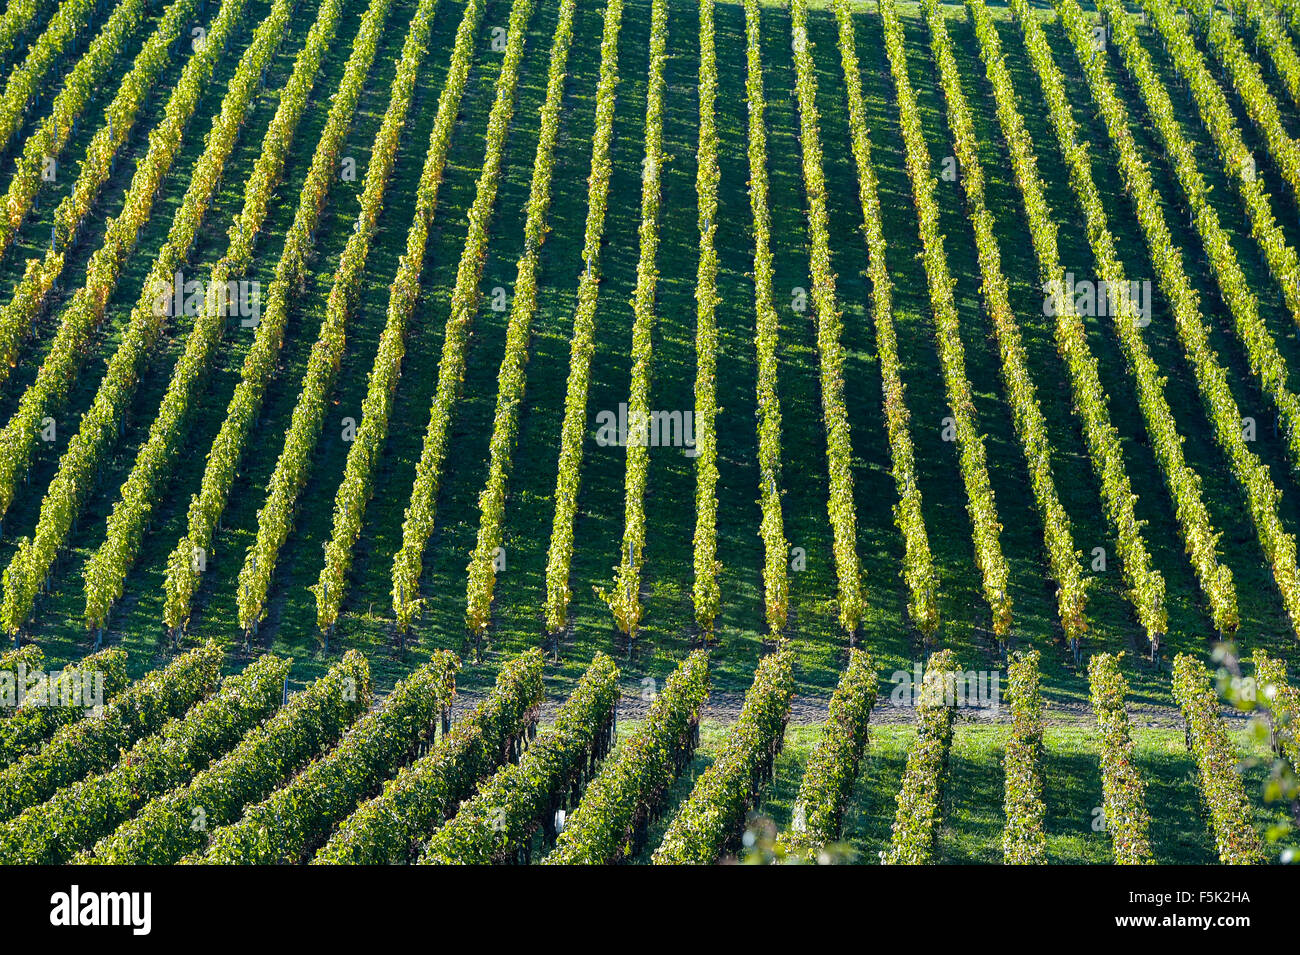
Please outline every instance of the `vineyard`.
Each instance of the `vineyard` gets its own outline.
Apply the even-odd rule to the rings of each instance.
[[[1300,557],[1300,0],[0,0],[0,864],[1268,863],[1293,859],[1300,825]]]

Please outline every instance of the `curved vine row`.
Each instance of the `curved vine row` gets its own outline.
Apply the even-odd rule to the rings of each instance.
[[[124,749],[161,728],[167,720],[179,716],[216,688],[224,652],[211,641],[134,682],[106,706],[99,719],[78,721],[59,730],[39,752],[26,756],[0,772],[0,821],[9,819],[28,807],[42,803],[59,790],[82,778],[111,769]]]
[[[641,566],[645,558],[646,522],[644,504],[649,465],[650,398],[653,354],[653,333],[656,320],[655,297],[658,276],[657,263],[660,235],[660,214],[662,198],[662,171],[666,159],[663,148],[664,71],[668,33],[667,0],[652,0],[646,104],[637,279],[632,300],[634,318],[631,345],[632,366],[627,415],[629,423],[626,453],[623,554],[609,589],[597,591],[611,611],[616,627],[630,638],[635,637],[643,614],[641,599]]]
[[[45,659],[43,651],[35,644],[28,643],[16,648],[0,652],[0,671],[14,672],[21,664],[29,671],[34,671],[43,667]],[[0,717],[5,718],[12,714],[12,709],[5,707],[0,710]]]

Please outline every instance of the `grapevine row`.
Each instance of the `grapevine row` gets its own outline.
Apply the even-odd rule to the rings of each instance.
[[[731,727],[715,760],[697,781],[686,801],[678,810],[652,860],[656,864],[713,864],[737,845],[747,812],[757,805],[761,792],[772,778],[774,763],[782,748],[794,690],[792,669],[793,652],[783,640],[775,653],[768,654],[759,663],[737,720]]]
[[[292,302],[304,283],[308,257],[314,246],[314,235],[337,175],[339,154],[348,134],[362,90],[378,50],[391,0],[371,0],[357,33],[341,82],[332,97],[328,117],[322,132],[266,298],[253,343],[246,354],[238,381],[219,431],[211,446],[199,491],[190,501],[186,533],[169,558],[165,589],[164,623],[174,631],[187,623],[202,564],[195,555],[209,552],[252,427],[259,418],[266,390],[276,369]]]
[[[717,293],[718,258],[715,243],[719,172],[715,106],[717,94],[717,69],[713,11],[713,0],[701,0],[699,7],[698,144],[696,185],[699,250],[695,291],[696,305],[696,371],[695,394],[696,462],[696,524],[693,542],[693,600],[696,623],[705,634],[712,634],[721,599],[718,577],[721,571],[717,548],[718,470],[716,383],[718,336],[716,310],[720,300]]]
[[[126,575],[142,544],[152,511],[170,474],[195,405],[201,399],[201,384],[211,366],[231,308],[231,283],[246,274],[252,262],[254,244],[265,221],[271,197],[280,182],[297,126],[305,111],[326,50],[334,38],[341,9],[341,0],[325,0],[295,63],[245,189],[243,207],[230,234],[229,249],[212,270],[202,308],[185,343],[185,350],[176,364],[158,412],[108,519],[106,538],[84,567],[86,626],[104,627],[112,604],[122,596]]]
[[[9,0],[0,19],[0,69],[7,72],[11,66],[10,54],[21,47],[20,42],[27,30],[38,23],[50,9],[57,6],[57,0]]]
[[[976,562],[982,574],[984,595],[992,612],[993,631],[1000,637],[1007,633],[1013,618],[1007,584],[1009,573],[999,538],[1001,529],[988,473],[983,439],[978,430],[953,291],[954,287],[939,226],[939,209],[935,194],[935,183],[919,112],[907,70],[903,31],[892,0],[878,0],[883,23],[885,47],[896,92],[898,117],[906,152],[906,162],[923,249],[923,260],[934,320],[934,334],[959,448],[960,469],[967,496],[967,508],[973,524]]]
[[[1200,313],[1199,299],[1184,269],[1182,255],[1169,230],[1162,203],[1149,172],[1130,135],[1128,115],[1111,81],[1091,56],[1091,38],[1081,10],[1072,0],[1059,4],[1062,24],[1082,63],[1094,103],[1104,121],[1117,156],[1124,187],[1139,220],[1160,287],[1171,308],[1177,334],[1192,367],[1202,403],[1217,440],[1246,499],[1260,545],[1268,559],[1294,629],[1300,632],[1300,572],[1297,568],[1295,539],[1286,531],[1277,509],[1281,492],[1274,486],[1267,467],[1249,450],[1241,430],[1241,414],[1230,389],[1227,371],[1209,343],[1209,330]],[[1059,137],[1068,131],[1066,159],[1082,171],[1073,174],[1083,197],[1096,192],[1089,189],[1080,147],[1074,140],[1072,128],[1065,123],[1063,80],[1039,28],[1015,1],[1011,6],[1019,17],[1035,71],[1039,74],[1051,111],[1063,119],[1054,122]],[[1085,208],[1101,208],[1099,199],[1089,198],[1084,201]]]
[[[1120,657],[1109,654],[1095,654],[1089,658],[1088,669],[1091,703],[1100,731],[1100,756],[1104,818],[1116,861],[1120,864],[1148,864],[1153,862],[1148,833],[1151,820],[1145,802],[1145,784],[1136,767],[1129,720],[1125,707],[1128,685],[1119,668]]]
[[[860,761],[869,744],[869,720],[877,697],[878,679],[872,659],[868,653],[855,648],[850,651],[849,663],[830,701],[829,714],[820,738],[809,757],[793,808],[791,828],[779,837],[778,848],[806,862],[817,861],[827,847],[839,841],[842,833],[844,815],[858,777]]]
[[[1071,185],[1085,216],[1087,233],[1099,275],[1109,294],[1111,320],[1136,386],[1138,404],[1166,486],[1172,499],[1180,531],[1217,630],[1222,634],[1234,633],[1239,623],[1236,591],[1230,569],[1219,561],[1216,551],[1217,538],[1201,493],[1199,478],[1186,462],[1182,448],[1183,441],[1164,391],[1164,378],[1142,339],[1141,326],[1110,230],[1102,200],[1094,182],[1087,153],[1075,140],[1071,109],[1062,86],[1049,84],[1037,62],[1051,51],[1037,48],[1033,53],[1050,116],[1050,123],[1068,167]],[[983,0],[970,0],[969,6],[986,36],[991,28]],[[1024,27],[1029,34],[1037,23]]]
[[[344,482],[370,489],[377,452],[361,455],[355,448],[362,443],[382,445],[404,354],[406,324],[416,305],[429,232],[437,209],[437,200],[452,135],[471,66],[474,40],[484,7],[484,0],[472,0],[466,5],[457,33],[446,81],[441,95],[417,191],[415,211],[407,236],[406,249],[391,287],[387,316],[363,405],[363,423],[347,459]],[[350,534],[359,533],[362,512],[348,510],[340,525]]]
[[[582,457],[586,431],[586,408],[592,355],[595,347],[595,317],[600,278],[599,257],[603,237],[612,166],[610,158],[618,76],[618,25],[622,16],[622,0],[609,0],[596,97],[596,122],[592,140],[591,172],[589,176],[583,254],[585,268],[580,278],[574,315],[564,412],[560,440],[552,531],[547,554],[545,615],[547,632],[556,633],[566,627],[568,602],[571,596],[569,579]],[[408,624],[412,606],[401,597],[401,587],[395,582],[394,599],[400,625]]]
[[[0,151],[5,150],[19,130],[30,107],[51,84],[49,74],[55,65],[76,42],[80,34],[88,30],[97,4],[96,0],[63,0],[46,29],[33,44],[22,61],[9,72],[0,101]]]
[[[1263,851],[1259,836],[1252,823],[1252,812],[1228,734],[1219,713],[1219,703],[1207,669],[1190,655],[1180,653],[1174,661],[1173,690],[1186,722],[1188,744],[1197,765],[1199,787],[1221,862],[1225,864],[1255,864],[1263,861]]]
[[[556,811],[567,806],[574,793],[579,792],[596,765],[611,751],[615,733],[619,671],[611,658],[599,652],[568,700],[558,709],[551,732],[538,738],[517,764],[504,768],[483,783],[477,795],[461,804],[458,812],[447,824],[435,832],[418,860],[420,864],[464,865],[508,862],[528,853],[531,840],[539,825],[551,832]]]
[[[699,738],[699,720],[709,691],[708,652],[701,650],[692,653],[673,673],[655,699],[641,727],[618,748],[586,790],[576,810],[568,818],[554,851],[543,860],[548,864],[608,865],[623,862],[639,851],[647,827],[662,808],[668,788],[692,760]]]
[[[770,636],[777,639],[786,624],[789,599],[788,556],[789,546],[784,533],[781,493],[782,418],[778,385],[779,319],[774,306],[767,156],[767,140],[761,54],[760,7],[757,0],[745,0],[746,28],[749,188],[754,237],[755,328],[757,425],[761,515],[760,534],[765,544],[763,573],[766,619]]]
[[[1245,110],[1261,135],[1274,166],[1291,188],[1293,199],[1300,200],[1300,147],[1284,129],[1278,105],[1260,71],[1236,33],[1232,19],[1201,0],[1185,0],[1195,16],[1210,49],[1224,69]],[[1267,227],[1271,219],[1262,217],[1264,193],[1253,169],[1243,169],[1238,157],[1246,155],[1226,97],[1215,80],[1185,25],[1170,21],[1171,9],[1163,0],[1155,0],[1147,4],[1180,73],[1191,83],[1201,111],[1223,154],[1229,179],[1237,182],[1253,222],[1259,216],[1262,225],[1255,235],[1268,235],[1271,243],[1284,239],[1279,229]],[[1288,245],[1274,267],[1279,281],[1284,287],[1300,278],[1300,262]],[[1300,298],[1288,297],[1287,302],[1293,306]]]
[[[844,351],[835,280],[830,254],[826,183],[820,138],[815,64],[808,45],[806,0],[790,0],[793,57],[795,66],[803,180],[806,194],[812,286],[824,426],[826,434],[829,483],[828,514],[833,533],[833,546],[838,584],[839,622],[848,634],[855,635],[863,620],[862,571],[857,551],[857,526],[853,490],[853,457],[850,430],[844,399]]]
[[[281,549],[290,534],[297,503],[311,473],[313,459],[347,343],[347,328],[358,296],[366,264],[409,113],[420,68],[426,52],[438,0],[421,0],[411,21],[389,93],[388,106],[374,139],[364,180],[359,213],[335,272],[324,314],[276,465],[267,484],[267,498],[259,512],[256,539],[249,549],[237,585],[241,626],[246,630],[264,616],[268,592]]]
[[[642,616],[640,567],[645,558],[645,497],[649,463],[650,400],[655,312],[663,166],[666,158],[663,151],[663,130],[664,70],[668,32],[667,0],[653,0],[651,11],[647,102],[645,118],[637,278],[632,301],[634,315],[631,346],[632,368],[627,410],[629,424],[626,453],[623,553],[610,588],[599,594],[608,605],[618,629],[632,638],[636,635]]]
[[[495,579],[495,556],[502,542],[508,471],[516,440],[519,416],[525,392],[531,323],[537,307],[541,248],[548,232],[547,215],[550,205],[555,143],[558,135],[575,7],[573,0],[562,0],[553,46],[545,100],[539,116],[540,133],[534,160],[524,231],[525,252],[518,262],[504,352],[498,374],[499,387],[489,448],[488,478],[479,498],[480,521],[475,544],[468,567],[465,622],[468,632],[480,634],[489,626]]]
[[[932,55],[937,66],[968,213],[976,243],[983,296],[1000,350],[1002,377],[1016,432],[1025,456],[1030,482],[1043,526],[1049,565],[1057,584],[1058,611],[1065,637],[1072,647],[1077,647],[1088,625],[1085,613],[1087,584],[1075,546],[1070,521],[1058,495],[1051,460],[1051,442],[1030,371],[1020,329],[1011,306],[993,215],[987,207],[983,166],[977,152],[978,141],[944,18],[935,0],[927,0],[922,4],[929,24]]]
[[[914,689],[914,703],[918,726],[917,737],[909,748],[902,784],[896,798],[897,806],[889,850],[881,855],[883,864],[927,864],[933,861],[943,809],[943,791],[946,785],[954,716],[955,682],[961,672],[950,649],[934,653],[927,664],[921,686]]]
[[[1236,17],[1244,17],[1249,23],[1255,35],[1257,53],[1261,42],[1272,66],[1294,104],[1300,107],[1300,58],[1279,19],[1263,4],[1241,0],[1227,0],[1228,5]]]
[[[424,550],[434,527],[436,504],[452,421],[462,388],[470,336],[480,297],[480,283],[490,237],[490,229],[515,102],[521,62],[534,0],[513,0],[506,45],[488,123],[483,164],[476,185],[475,197],[468,214],[468,230],[454,285],[439,364],[436,390],[402,530],[402,545],[394,558],[392,576],[398,621],[406,625],[413,611],[409,604],[418,598]],[[335,539],[327,547],[327,562],[317,586],[318,621],[328,625],[337,615],[343,594],[343,577],[359,528],[361,501],[357,501],[347,519],[356,526],[347,530],[346,554]],[[350,457],[364,454],[366,473],[378,462],[387,428],[390,393],[364,442],[359,438],[350,451]],[[337,585],[331,592],[326,590],[329,579],[336,578]],[[336,528],[336,536],[343,537],[344,530]],[[552,48],[552,61],[560,49]]]
[[[104,82],[127,42],[143,20],[146,0],[123,0],[67,76],[52,105],[51,110],[25,142],[0,208],[0,258],[8,251],[45,180],[48,164],[57,161],[73,132],[74,126]],[[155,31],[146,42],[140,57],[152,53],[161,66],[160,51],[169,49],[194,11],[194,0],[176,0],[165,12]]]
[[[1144,1],[1177,71],[1190,88],[1202,122],[1215,143],[1226,177],[1234,186],[1243,204],[1251,231],[1294,321],[1300,325],[1300,259],[1276,220],[1261,178],[1256,172],[1254,159],[1245,145],[1226,96],[1209,69],[1192,36],[1191,30],[1167,3]],[[1253,61],[1242,47],[1227,20],[1212,15],[1201,21],[1210,45],[1228,73],[1248,114],[1260,131],[1274,166],[1290,185],[1294,199],[1300,200],[1300,148],[1283,129],[1276,103]],[[1190,5],[1203,17],[1214,12],[1198,3]],[[1104,7],[1109,17],[1114,18],[1114,8]],[[1289,432],[1296,422],[1288,421]],[[1290,434],[1294,443],[1300,438]]]
[[[43,668],[45,659],[43,651],[36,645],[28,643],[16,648],[0,652],[0,672],[15,672],[20,665],[25,667],[29,672]],[[8,707],[2,707],[0,711],[0,717],[6,718],[14,712]]]
[[[158,731],[168,719],[179,716],[214,689],[218,682],[223,653],[215,643],[210,642],[173,660],[167,667],[153,671],[132,684],[114,699],[97,719],[79,721],[59,730],[39,752],[27,756],[0,772],[0,820],[8,820],[26,808],[46,801],[57,791],[90,774],[99,773],[113,766],[123,751],[142,738]]]
[[[1285,662],[1268,656],[1263,650],[1256,649],[1252,656],[1255,669],[1255,678],[1258,695],[1267,702],[1262,704],[1266,711],[1273,741],[1277,751],[1289,762],[1293,772],[1300,769],[1300,692],[1288,683]]]
[[[1067,368],[1075,410],[1082,420],[1089,456],[1100,486],[1103,508],[1115,533],[1123,571],[1130,588],[1128,595],[1154,652],[1167,628],[1164,579],[1153,566],[1142,535],[1142,525],[1134,511],[1135,496],[1127,473],[1118,436],[1112,424],[1107,399],[1083,323],[1076,310],[1073,295],[1068,294],[1056,236],[1058,226],[1045,197],[1043,183],[1036,166],[1033,145],[1018,108],[1012,82],[1002,57],[998,35],[985,17],[975,23],[986,74],[995,98],[998,123],[1007,146],[1039,267],[1039,276],[1054,308],[1056,347]]]
[[[1044,828],[1043,780],[1041,763],[1043,750],[1043,707],[1039,684],[1039,652],[1035,650],[1020,654],[1008,666],[1008,694],[1012,712],[1012,734],[1006,745],[1004,757],[1006,822],[1003,833],[1003,854],[1005,864],[1042,865],[1046,860],[1046,839]]]
[[[402,864],[413,862],[427,836],[446,819],[455,814],[460,803],[473,795],[478,785],[501,764],[515,757],[534,734],[543,693],[541,650],[532,649],[506,663],[497,676],[494,691],[472,712],[458,721],[427,755],[402,769],[394,779],[386,783],[381,794],[365,802],[345,820],[312,860],[312,864],[354,864],[363,865]]]
[[[894,506],[894,518],[904,542],[903,577],[908,589],[908,608],[911,621],[926,638],[938,627],[939,613],[935,593],[935,573],[923,516],[907,407],[893,315],[892,280],[888,274],[878,181],[871,157],[871,147],[849,0],[833,0],[838,28],[842,68],[845,81],[852,149],[858,176],[858,186],[867,251],[877,355],[882,374],[882,402],[898,499]]]
[[[1290,24],[1292,34],[1300,34],[1300,0],[1265,0],[1265,5],[1281,19]]]
[[[162,727],[159,732],[136,743],[110,771],[75,782],[41,805],[33,806],[0,826],[0,860],[7,864],[62,864],[130,818],[143,804],[190,779],[193,773],[238,744],[242,737],[280,707],[291,660],[267,654],[236,675],[223,680],[218,692]]]
[[[353,812],[359,801],[374,793],[397,768],[407,763],[425,743],[432,742],[438,720],[443,718],[455,694],[459,660],[449,652],[441,651],[398,684],[380,707],[358,719],[335,747],[261,802],[247,808],[237,822],[216,829],[204,853],[185,856],[184,862],[208,864],[264,864],[305,861],[327,838],[335,825]]]

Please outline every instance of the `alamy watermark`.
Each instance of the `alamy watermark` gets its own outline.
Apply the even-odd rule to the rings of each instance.
[[[698,456],[692,410],[672,411],[630,412],[626,403],[621,403],[617,411],[603,410],[596,415],[596,443],[602,447],[679,447],[690,457]]]
[[[1152,286],[1149,280],[1132,280],[1114,285],[1104,280],[1076,280],[1074,272],[1066,272],[1063,282],[1053,279],[1043,284],[1044,297],[1043,315],[1054,316],[1064,313],[1067,299],[1072,305],[1075,314],[1086,317],[1104,317],[1113,313],[1112,306],[1119,308],[1125,302],[1137,315],[1137,327],[1145,327],[1151,322]]]
[[[135,936],[150,935],[152,896],[150,891],[83,891],[74,883],[67,892],[54,892],[50,897],[50,925],[56,927],[129,927]]]
[[[104,702],[104,671],[77,668],[48,672],[38,669],[29,670],[21,661],[13,670],[0,670],[0,709],[16,709],[21,706],[54,707],[82,707],[93,713],[101,712]]]
[[[915,707],[925,695],[929,695],[929,702],[936,704],[940,702],[949,707],[979,709],[996,718],[1000,711],[1001,689],[1001,675],[999,671],[959,671],[925,674],[922,664],[918,661],[912,671],[896,670],[890,675],[890,682],[894,684],[889,697],[892,706]]]
[[[211,312],[223,317],[239,317],[244,328],[255,328],[260,322],[262,307],[260,282],[256,280],[231,280],[225,283],[213,283],[195,279],[187,281],[179,270],[170,281],[162,280],[156,282],[152,293],[153,313],[156,317],[196,316],[202,313]]]

